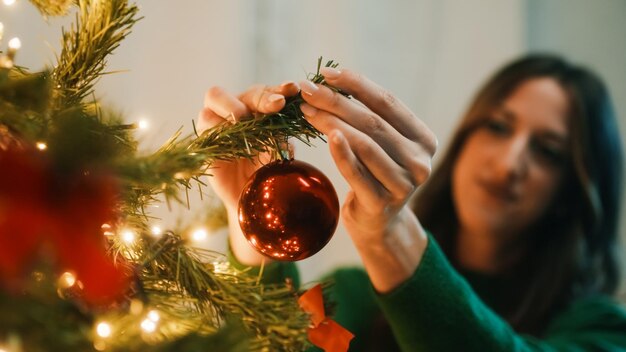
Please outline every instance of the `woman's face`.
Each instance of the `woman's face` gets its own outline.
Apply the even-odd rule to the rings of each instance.
[[[567,96],[557,82],[550,78],[535,78],[522,83],[500,106],[495,108],[489,117],[467,137],[453,169],[452,180],[453,199],[459,220],[460,230],[468,233],[491,236],[495,239],[514,239],[538,220],[552,203],[563,177],[565,161],[569,151],[569,125]]]

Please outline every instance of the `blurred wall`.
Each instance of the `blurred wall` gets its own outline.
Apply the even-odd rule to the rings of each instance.
[[[357,0],[301,2],[278,0],[245,1],[189,0],[182,2],[158,0],[138,0],[143,18],[109,61],[109,70],[130,70],[123,73],[103,77],[98,86],[98,96],[122,110],[131,122],[145,117],[151,121],[151,130],[139,135],[146,151],[152,150],[183,125],[186,132],[191,132],[191,123],[202,106],[203,94],[209,86],[220,85],[235,94],[253,83],[275,84],[287,80],[301,80],[314,69],[318,56],[339,61],[341,66],[358,70],[395,93],[434,130],[443,151],[453,127],[477,88],[495,68],[530,49],[551,49],[573,55],[597,68],[609,81],[622,116],[626,116],[625,64],[626,3],[622,0],[587,1],[583,0],[419,0],[391,1]],[[0,21],[5,24],[6,39],[18,35],[24,44],[18,58],[20,64],[37,70],[53,60],[52,51],[59,48],[60,26],[70,19],[53,20],[47,25],[27,1],[20,0],[10,8],[0,5]],[[361,261],[341,226],[328,246],[312,258],[299,262],[304,282],[316,279],[338,265],[357,264]],[[317,148],[297,147],[298,158],[318,165],[333,181],[342,200],[348,189],[335,169],[324,143],[317,143]],[[171,213],[160,211],[166,222],[175,223],[179,217],[193,218],[201,205],[194,204],[191,211],[176,209]],[[224,233],[211,237],[204,245],[221,250],[225,250]]]

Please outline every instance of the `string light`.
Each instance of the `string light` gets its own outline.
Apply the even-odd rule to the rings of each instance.
[[[144,119],[140,119],[138,123],[138,127],[140,130],[144,130],[148,129],[149,125],[149,124],[148,120]]]
[[[141,326],[141,327],[145,332],[150,333],[154,332],[156,330],[157,324],[160,319],[160,316],[157,310],[152,310],[147,314],[147,318],[142,321]]]
[[[8,49],[5,55],[0,55],[0,68],[9,69],[13,68],[13,61],[17,51],[21,48],[21,42],[18,37],[13,37],[8,43]],[[0,22],[0,39],[2,38],[4,30],[4,25]]]
[[[103,338],[107,338],[111,336],[112,330],[110,324],[109,324],[105,322],[100,322],[96,328],[97,335]]]
[[[8,6],[9,6],[13,5],[16,1],[17,0],[3,0],[3,3]]]
[[[152,310],[148,313],[147,318],[156,323],[157,322],[160,320],[160,316],[157,310]]]
[[[192,240],[198,242],[204,241],[208,237],[208,233],[206,229],[202,228],[197,228],[192,234]]]
[[[47,148],[47,144],[43,142],[37,142],[36,145],[37,149],[41,150],[42,151],[46,150]]]
[[[59,281],[60,285],[64,286],[66,288],[72,287],[76,282],[76,278],[73,274],[69,272],[65,272],[60,276]]]
[[[150,319],[148,318],[144,320],[143,320],[141,324],[141,327],[145,332],[150,333],[154,332],[156,329],[156,323]]]
[[[124,230],[121,234],[122,239],[127,243],[130,244],[134,243],[136,237],[134,232],[130,230]]]
[[[162,229],[158,226],[154,226],[151,228],[151,232],[153,236],[157,237],[161,235],[162,233]]]
[[[21,42],[19,38],[15,37],[8,41],[8,43],[9,49],[18,50],[21,48]]]
[[[8,49],[6,55],[0,56],[0,68],[9,69],[13,67],[13,61],[17,52],[21,46],[21,41],[16,37],[10,40],[8,44]]]

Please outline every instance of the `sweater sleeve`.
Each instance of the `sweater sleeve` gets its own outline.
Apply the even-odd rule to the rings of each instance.
[[[429,241],[421,263],[409,280],[388,294],[378,294],[377,299],[382,310],[389,322],[396,338],[403,351],[606,351],[626,351],[626,312],[609,298],[578,301],[551,322],[544,340],[518,334],[512,328],[481,301],[468,284],[451,266],[432,237],[429,237]]]

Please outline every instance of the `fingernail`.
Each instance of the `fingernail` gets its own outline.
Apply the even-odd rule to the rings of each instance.
[[[281,100],[285,98],[282,95],[278,94],[272,94],[268,97],[268,101],[271,103],[273,103]]]
[[[331,67],[324,67],[320,69],[320,73],[326,78],[333,79],[338,78],[341,73],[341,71]]]
[[[300,87],[297,82],[291,81],[285,81],[280,85],[280,89],[285,90],[289,90],[287,91],[292,92],[292,89],[294,89],[298,91],[300,91]]]
[[[300,105],[300,109],[305,116],[312,117],[316,115],[318,110],[314,107],[308,104],[304,103]]]
[[[301,91],[309,95],[311,95],[315,93],[319,88],[313,83],[311,81],[305,80],[300,82]]]

